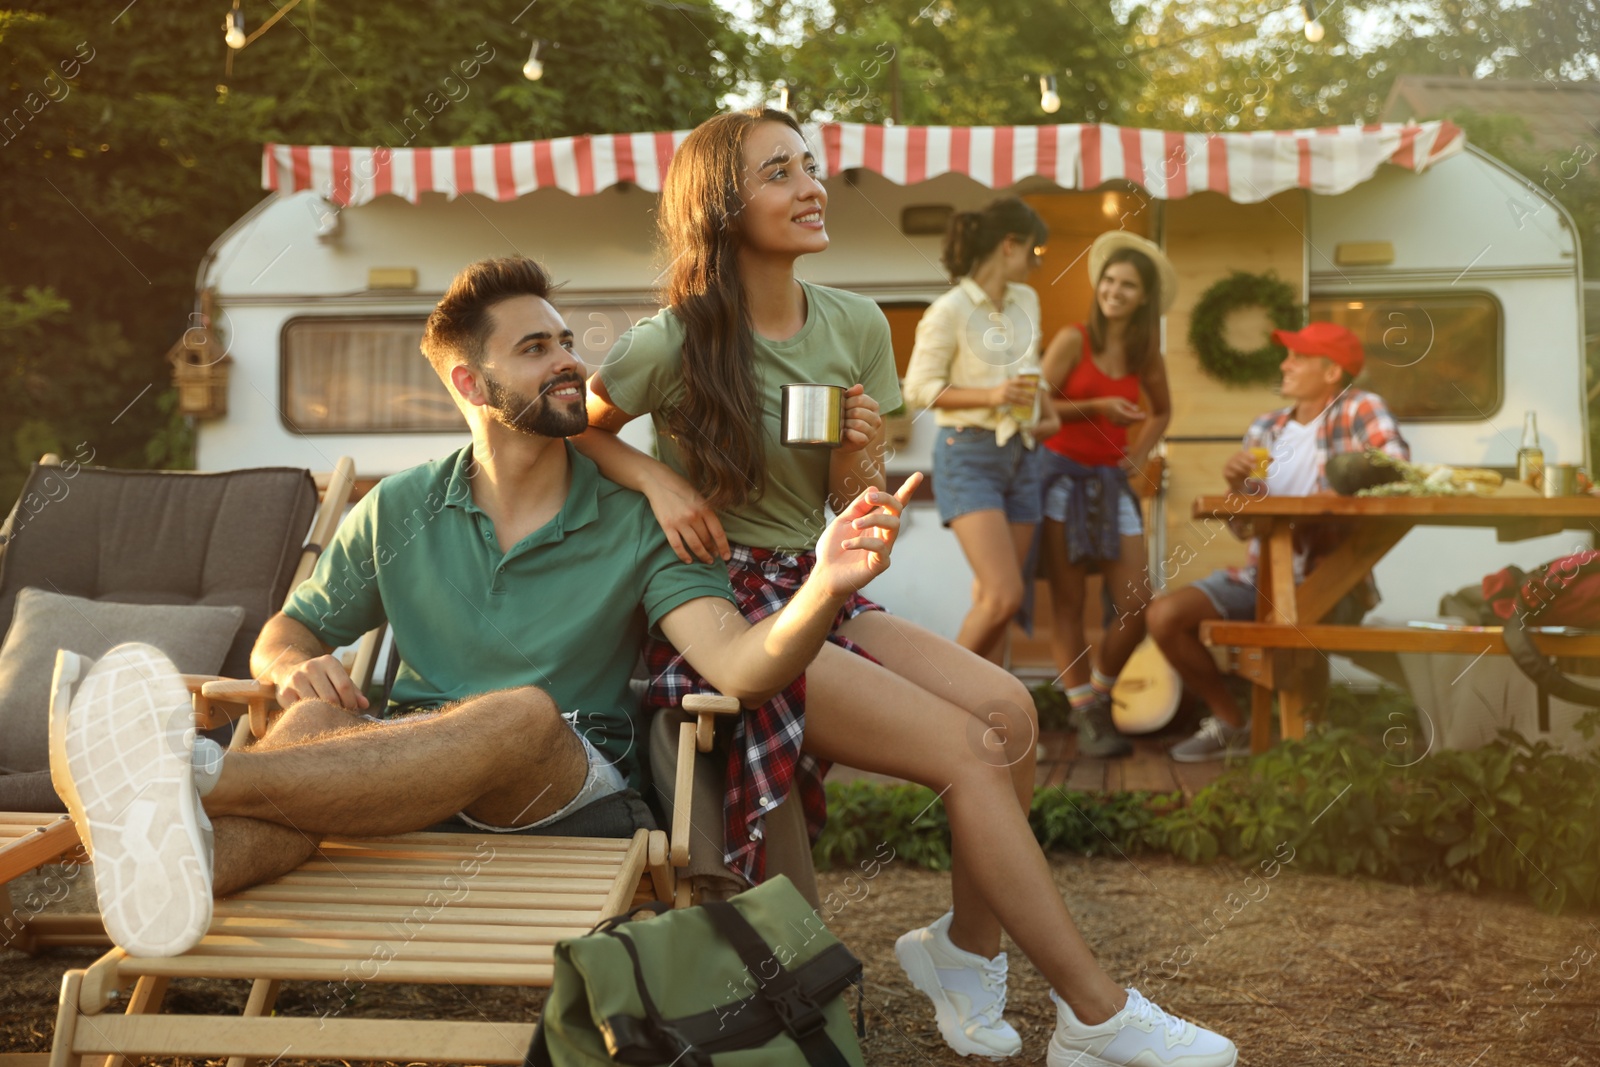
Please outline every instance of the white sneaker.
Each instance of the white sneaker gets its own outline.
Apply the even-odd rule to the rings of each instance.
[[[915,987],[930,998],[935,1006],[937,1027],[948,1045],[961,1056],[976,1055],[998,1059],[1012,1056],[1021,1050],[1020,1034],[1002,1017],[1006,1001],[1007,958],[1003,951],[992,960],[956,947],[948,938],[948,929],[954,913],[948,912],[929,926],[908,932],[897,939],[895,949],[898,960]]]
[[[90,854],[100,910],[110,939],[132,956],[170,956],[184,953],[203,938],[212,916],[212,874],[211,829],[196,792],[192,754],[196,731],[191,699],[179,673],[163,653],[147,644],[119,644],[85,672],[83,656],[59,651],[52,686],[49,735],[52,781],[67,806]]]
[[[1070,1008],[1052,989],[1050,996],[1057,1006],[1057,1024],[1048,1049],[1046,1067],[1235,1067],[1238,1053],[1232,1041],[1165,1012],[1131,987],[1124,1008],[1103,1023],[1091,1027],[1079,1021]]]

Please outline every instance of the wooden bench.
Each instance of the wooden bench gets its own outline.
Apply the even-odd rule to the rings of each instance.
[[[1271,703],[1273,690],[1289,690],[1307,694],[1326,686],[1326,654],[1374,652],[1508,655],[1500,628],[1439,630],[1398,627],[1252,622],[1209,621],[1201,624],[1200,637],[1207,646],[1235,648],[1234,671],[1252,682],[1252,753],[1264,752],[1271,744]],[[1534,643],[1543,653],[1565,660],[1586,661],[1578,669],[1591,668],[1600,658],[1600,634],[1563,635],[1535,633]],[[1305,717],[1297,700],[1280,704],[1282,737],[1302,738],[1305,732]]]
[[[4,909],[4,922],[0,924],[0,947],[12,948],[31,955],[46,948],[105,945],[104,929],[97,914],[73,915],[44,913],[54,886],[36,901],[37,892],[14,901],[6,881],[47,864],[83,864],[87,862],[76,827],[67,815],[29,812],[0,812],[0,888],[0,909]]]

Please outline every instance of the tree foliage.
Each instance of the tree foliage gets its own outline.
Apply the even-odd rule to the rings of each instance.
[[[1130,30],[1103,6],[998,0],[982,3],[942,0],[756,0],[756,21],[773,41],[757,58],[756,71],[765,86],[790,85],[792,106],[801,116],[873,123],[998,125],[1119,120],[1136,86],[1137,72],[1123,56]],[[1040,77],[1054,75],[1062,107],[1052,115],[1041,110]]]
[[[0,498],[13,499],[27,465],[42,453],[89,443],[98,461],[121,465],[183,465],[187,436],[175,417],[164,353],[192,322],[195,272],[209,246],[259,198],[262,143],[443,145],[688,126],[714,113],[750,64],[749,46],[709,0],[540,0],[530,5],[456,5],[439,0],[377,5],[335,0],[305,0],[228,63],[220,21],[228,6],[216,0],[95,1],[68,6],[40,3],[0,10],[0,342]],[[261,27],[280,0],[243,0],[247,32]],[[535,38],[543,39],[544,79],[530,83],[520,72]]]
[[[1217,0],[1203,5],[1158,0],[1130,11],[1135,28],[1133,57],[1144,75],[1135,109],[1144,124],[1165,128],[1215,131],[1260,128],[1293,128],[1376,120],[1396,77],[1402,73],[1549,80],[1599,77],[1600,1],[1575,0],[1559,3],[1511,3],[1480,0],[1356,0],[1313,4],[1326,35],[1317,44],[1305,39],[1304,7],[1246,0]]]
[[[1012,124],[1101,121],[1175,129],[1216,130],[1320,125],[1374,119],[1399,72],[1541,79],[1600,77],[1600,0],[1351,0],[1323,5],[1324,41],[1308,43],[1297,7],[1242,0],[1077,3],[1061,0],[537,0],[485,5],[304,0],[229,63],[220,24],[227,0],[88,0],[71,6],[34,0],[0,10],[0,368],[0,498],[13,496],[25,464],[42,452],[91,444],[99,461],[128,465],[181,465],[188,447],[161,356],[192,322],[195,271],[213,242],[258,199],[261,143],[441,145],[693,126],[729,99],[790,85],[792,106],[802,117],[929,124]],[[1472,137],[1551,190],[1579,219],[1591,256],[1600,251],[1598,163],[1547,185],[1548,159],[1533,158],[1513,123],[1461,115]],[[241,0],[248,31],[258,30],[284,0]],[[531,83],[520,74],[533,40],[541,39],[545,78]],[[1041,110],[1039,77],[1054,75],[1061,109]],[[726,8],[743,12],[737,30]]]

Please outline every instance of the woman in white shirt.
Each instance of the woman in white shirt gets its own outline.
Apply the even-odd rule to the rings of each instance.
[[[940,258],[956,286],[929,306],[918,326],[916,340],[902,391],[908,405],[934,409],[939,431],[934,454],[934,487],[942,523],[954,531],[975,574],[971,607],[957,636],[958,643],[994,660],[1007,624],[1021,603],[1024,589],[1022,567],[1040,517],[1038,442],[1055,430],[1058,421],[1050,405],[1038,404],[1040,307],[1037,292],[1022,282],[1037,265],[1049,230],[1037,213],[1018,198],[997,199],[979,212],[957,212],[951,220]]]

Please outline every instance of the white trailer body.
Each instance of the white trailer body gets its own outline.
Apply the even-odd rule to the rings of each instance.
[[[972,130],[966,169],[903,185],[911,174],[881,128],[848,127],[816,138],[827,146],[830,250],[800,262],[803,277],[872,295],[902,327],[949,285],[938,267],[939,235],[904,232],[906,207],[976,208],[1007,187],[1064,220],[1035,283],[1045,297],[1046,324],[1085,305],[1089,288],[1082,264],[1070,262],[1099,230],[1135,225],[1164,243],[1186,282],[1164,338],[1176,394],[1165,507],[1152,528],[1152,558],[1160,564],[1175,537],[1185,537],[1192,496],[1222,490],[1219,459],[1235,446],[1250,416],[1280,405],[1270,388],[1225,390],[1204,378],[1187,347],[1187,310],[1222,263],[1253,271],[1266,258],[1314,304],[1357,315],[1365,299],[1401,308],[1405,337],[1384,358],[1411,376],[1439,371],[1442,391],[1459,363],[1476,393],[1442,417],[1400,420],[1416,460],[1512,468],[1526,410],[1537,410],[1547,461],[1588,464],[1581,271],[1574,227],[1560,207],[1480,152],[1456,150],[1424,167],[1369,166],[1340,192],[1318,192],[1316,183],[1234,177],[1228,197],[1211,192],[1174,199],[1172,168],[1146,163],[1142,181],[1123,182],[1104,151],[1091,168],[1083,132],[1072,175],[1008,164],[1017,180],[1002,185],[975,145],[998,145],[1000,131]],[[197,427],[201,469],[287,464],[321,468],[348,453],[362,476],[384,475],[436,457],[467,442],[463,429],[305,432],[334,400],[305,385],[318,370],[318,344],[296,340],[321,324],[406,323],[415,330],[459,268],[485,256],[520,253],[540,259],[564,285],[557,299],[587,359],[599,360],[627,324],[654,311],[660,264],[654,248],[654,196],[648,176],[578,196],[550,186],[508,198],[415,191],[416,204],[396,196],[352,197],[348,188],[298,191],[271,175],[274,149],[268,148],[269,187],[279,188],[220,238],[200,270],[199,286],[214,293],[214,324],[232,357],[227,414]],[[1412,532],[1377,568],[1385,618],[1433,617],[1439,596],[1509,562],[1530,565],[1572,549],[1572,536],[1499,544],[1489,531],[1431,529]],[[925,502],[915,506],[894,566],[871,590],[887,607],[952,636],[969,605],[969,572],[954,539]],[[1497,322],[1493,351],[1463,353],[1425,327],[1440,300],[1467,299],[1472,322]],[[913,412],[909,440],[892,454],[890,474],[932,470],[933,415]],[[427,393],[427,373],[394,386],[400,401],[438,414],[443,392]],[[1375,242],[1391,245],[1391,262],[1341,266],[1341,247]],[[1204,545],[1205,570],[1191,568],[1174,579],[1181,585],[1242,550],[1221,543]],[[1132,168],[1127,146],[1159,132],[1100,129],[1108,139],[1120,132],[1124,171]],[[348,374],[329,388],[345,403],[362,382]],[[338,358],[353,368],[365,349],[337,340]],[[380,288],[395,272],[415,271],[410,288]],[[624,435],[648,448],[647,420],[640,419]],[[1242,152],[1259,142],[1227,142],[1236,169]],[[866,128],[867,163],[850,154]],[[1190,149],[1190,168],[1207,166],[1202,150]]]

